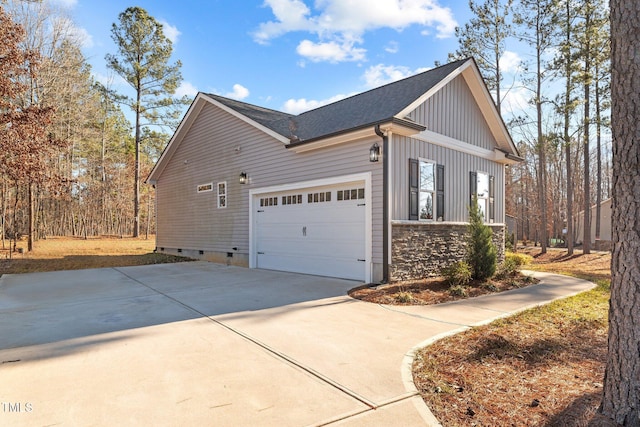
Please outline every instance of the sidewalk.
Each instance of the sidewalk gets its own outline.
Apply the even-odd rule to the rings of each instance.
[[[437,305],[425,306],[379,306],[384,309],[410,318],[424,321],[430,328],[422,330],[422,340],[404,355],[401,371],[402,379],[407,395],[411,397],[388,406],[383,406],[340,421],[335,425],[354,427],[362,427],[374,425],[396,426],[423,425],[434,427],[441,426],[422,399],[412,380],[412,368],[414,357],[418,350],[438,340],[519,312],[592,289],[596,284],[580,279],[541,272],[522,271],[539,279],[540,283],[525,288]],[[420,421],[416,420],[415,415],[420,416]]]

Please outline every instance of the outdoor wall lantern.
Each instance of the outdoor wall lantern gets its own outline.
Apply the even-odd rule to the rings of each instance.
[[[374,143],[371,147],[369,151],[369,158],[370,162],[378,162],[380,154],[380,148],[378,144],[379,143]]]
[[[239,183],[242,184],[246,184],[248,180],[248,176],[246,172],[242,171],[239,176]]]

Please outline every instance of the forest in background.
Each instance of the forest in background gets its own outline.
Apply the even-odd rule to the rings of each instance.
[[[3,248],[13,239],[28,235],[35,240],[49,236],[146,235],[155,233],[154,190],[142,184],[136,196],[136,172],[144,181],[176,127],[179,117],[174,114],[160,124],[141,120],[138,133],[126,116],[134,106],[123,95],[96,81],[81,50],[81,41],[72,29],[71,18],[44,1],[0,0],[3,34],[17,34],[0,40],[2,52],[16,50],[24,53],[14,71],[3,69],[2,92],[11,105],[0,105],[0,142],[0,236]],[[518,238],[538,242],[545,249],[551,242],[565,239],[571,253],[577,235],[571,220],[578,212],[611,196],[610,79],[610,56],[608,4],[603,0],[472,0],[469,5],[475,17],[457,29],[459,48],[449,59],[473,56],[525,162],[510,167],[507,176],[507,213],[518,218]],[[506,53],[521,51],[515,79],[503,71]],[[515,91],[526,94],[527,108],[511,111],[505,101]],[[586,221],[599,221],[599,215]]]

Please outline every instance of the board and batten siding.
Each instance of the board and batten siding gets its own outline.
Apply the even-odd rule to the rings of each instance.
[[[421,159],[430,160],[445,166],[444,173],[445,177],[444,196],[445,200],[444,221],[451,222],[468,222],[468,209],[470,198],[470,189],[469,184],[470,172],[483,172],[494,176],[495,190],[495,223],[504,223],[504,166],[493,161],[424,141],[398,135],[394,135],[392,144],[393,178],[394,186],[391,219],[396,220],[409,220],[409,174],[408,169],[409,159]]]
[[[336,146],[299,153],[289,150],[279,141],[214,105],[208,103],[202,109],[157,181],[157,213],[158,223],[157,246],[224,253],[230,252],[249,256],[249,190],[259,188],[371,172],[372,180],[372,229],[373,263],[382,263],[382,162],[372,163],[368,159],[370,144],[381,141],[377,136]],[[227,208],[217,208],[217,182],[227,182]],[[197,185],[213,183],[213,192],[197,193]],[[248,174],[249,182],[243,185],[238,182],[241,170]]]
[[[463,76],[460,75],[447,84],[409,114],[410,118],[416,122],[426,126],[428,130],[493,151],[495,144],[495,140],[478,105]]]

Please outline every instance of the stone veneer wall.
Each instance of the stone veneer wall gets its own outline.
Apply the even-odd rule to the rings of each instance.
[[[392,224],[392,250],[390,270],[390,282],[406,280],[420,279],[439,276],[441,268],[465,258],[466,253],[467,223],[429,222],[404,222]],[[505,244],[505,224],[489,224],[493,231],[493,239],[498,251],[498,261],[501,262],[504,258]]]

